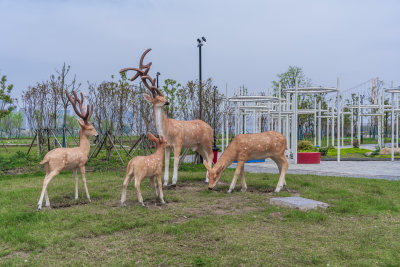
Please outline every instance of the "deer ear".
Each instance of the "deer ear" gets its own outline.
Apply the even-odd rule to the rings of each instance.
[[[142,94],[142,95],[145,100],[149,103],[152,103],[152,97],[149,95],[145,93]]]
[[[211,172],[211,168],[205,160],[204,159],[203,163],[207,170],[207,171]]]
[[[147,135],[149,140],[156,143],[158,142],[158,139],[151,133],[149,131]]]
[[[83,120],[79,119],[78,118],[78,122],[83,128],[85,125],[85,124]]]

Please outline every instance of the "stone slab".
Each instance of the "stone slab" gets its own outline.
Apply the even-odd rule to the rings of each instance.
[[[290,208],[297,209],[305,211],[312,209],[315,209],[319,207],[321,208],[325,208],[329,207],[329,204],[322,202],[304,198],[300,197],[280,197],[278,198],[271,198],[270,200],[270,204],[281,206],[289,207]]]

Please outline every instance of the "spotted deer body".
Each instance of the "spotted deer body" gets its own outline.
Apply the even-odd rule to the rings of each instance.
[[[121,205],[124,206],[125,205],[127,190],[128,183],[133,179],[135,179],[135,187],[137,191],[138,199],[139,203],[144,206],[143,200],[140,188],[140,185],[143,179],[148,178],[150,179],[150,184],[152,187],[157,201],[158,200],[164,204],[165,202],[163,197],[162,184],[161,180],[164,154],[164,151],[168,144],[165,139],[161,136],[157,138],[149,132],[148,137],[152,142],[156,143],[156,150],[153,154],[146,156],[138,156],[130,160],[127,167],[125,179],[123,183],[123,187],[121,199]]]
[[[208,164],[211,165],[213,158],[212,144],[213,140],[213,132],[211,127],[203,121],[199,120],[184,121],[168,118],[163,111],[163,107],[169,104],[164,95],[156,86],[156,79],[151,79],[148,73],[152,64],[151,62],[145,65],[143,64],[144,56],[152,49],[147,49],[142,55],[139,65],[139,68],[126,68],[121,70],[122,73],[131,70],[137,71],[135,75],[131,80],[134,80],[140,76],[143,83],[153,95],[143,94],[144,99],[153,105],[154,122],[158,133],[166,139],[170,146],[165,149],[165,162],[164,183],[165,187],[169,182],[169,169],[170,155],[171,151],[170,147],[173,147],[174,151],[174,164],[172,181],[172,185],[176,185],[178,178],[178,173],[179,157],[183,147],[190,148],[199,153]],[[208,182],[207,177],[205,182]]]
[[[232,182],[228,191],[230,193],[235,187],[238,176],[241,176],[242,191],[246,191],[247,187],[245,180],[244,167],[245,162],[249,160],[270,158],[277,164],[280,175],[278,183],[275,192],[279,192],[286,184],[285,177],[288,167],[288,163],[284,154],[286,147],[286,138],[280,133],[273,131],[268,131],[266,132],[251,134],[240,134],[235,137],[226,149],[212,169],[205,161],[204,164],[208,171],[209,185],[210,190],[214,188],[223,172],[227,167],[235,161],[237,161],[237,165]]]
[[[73,90],[73,97],[67,95],[76,113],[83,120],[78,120],[80,126],[79,137],[79,146],[72,148],[57,148],[50,151],[45,155],[44,159],[39,163],[45,166],[44,167],[46,173],[42,189],[41,195],[38,202],[38,210],[42,209],[42,204],[44,196],[46,200],[45,206],[47,207],[51,206],[47,192],[47,187],[51,180],[59,174],[63,170],[73,170],[75,181],[75,199],[78,199],[78,178],[77,171],[80,170],[87,198],[90,202],[90,196],[87,188],[85,172],[85,165],[88,159],[88,155],[90,151],[90,145],[89,136],[98,136],[97,132],[89,120],[93,111],[93,106],[91,106],[91,110],[88,105],[84,115],[82,106],[83,96],[81,93],[82,100],[79,99]],[[76,105],[77,100],[79,104],[80,112]]]

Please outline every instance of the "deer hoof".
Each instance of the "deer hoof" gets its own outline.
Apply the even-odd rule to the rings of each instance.
[[[230,190],[228,190],[227,193],[229,194],[233,191]]]
[[[40,211],[42,207],[39,205],[38,206],[37,210]]]
[[[127,206],[125,202],[122,202],[121,205],[121,207],[126,207]]]
[[[241,192],[246,192],[247,190],[247,188],[243,188],[242,187]]]

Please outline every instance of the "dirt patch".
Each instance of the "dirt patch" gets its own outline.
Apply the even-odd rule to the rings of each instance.
[[[193,191],[202,191],[206,188],[207,184],[203,182],[182,182],[175,185],[170,185],[163,187],[163,190],[176,190]]]
[[[85,199],[77,200],[76,200],[71,196],[67,195],[69,196],[63,196],[60,202],[55,204],[51,204],[50,207],[50,208],[55,209],[59,209],[66,208],[74,206],[78,206],[85,205],[90,203],[92,203]],[[91,200],[92,202],[98,200],[97,198],[92,198]]]
[[[18,168],[7,170],[4,171],[4,174],[15,175],[24,174],[29,172],[32,170],[29,168],[24,167],[26,168]]]
[[[31,253],[30,252],[20,251],[14,251],[16,252],[12,252],[4,256],[0,257],[0,260],[7,260],[12,259],[16,257],[25,259],[30,257]]]
[[[223,198],[219,198],[212,201],[206,204],[202,202],[203,206],[193,207],[183,207],[182,210],[187,213],[196,216],[211,215],[209,214],[218,215],[227,215],[248,213],[249,212],[258,210],[261,208],[256,206],[242,195],[236,195],[231,197]]]

